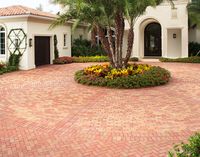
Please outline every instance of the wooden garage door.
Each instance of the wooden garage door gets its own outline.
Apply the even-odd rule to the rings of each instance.
[[[35,65],[38,66],[49,64],[50,64],[50,37],[44,36],[36,36],[35,39]]]

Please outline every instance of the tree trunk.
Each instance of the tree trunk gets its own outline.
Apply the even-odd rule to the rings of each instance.
[[[114,68],[115,64],[114,66],[113,56],[111,52],[110,46],[108,40],[105,35],[104,29],[102,27],[98,26],[97,28],[97,32],[103,47],[103,48],[107,54],[110,60],[111,67],[112,65]]]
[[[122,52],[123,42],[124,30],[125,24],[124,26],[124,21],[123,14],[121,10],[120,10],[116,13],[115,20],[115,47],[116,57],[115,55],[117,63],[117,68],[122,68]]]
[[[126,56],[124,60],[124,65],[122,66],[127,67],[128,62],[131,56],[132,51],[133,47],[134,40],[134,36],[133,23],[130,25],[130,28],[128,34],[128,41],[127,48],[127,52]]]
[[[107,32],[108,36],[108,40],[111,53],[113,62],[114,64],[115,69],[117,66],[117,61],[115,57],[116,53],[114,44],[113,43],[112,32],[111,28],[108,28]]]
[[[125,24],[123,16],[123,14],[121,14],[121,21],[120,26],[121,24],[120,29],[119,33],[120,32],[119,47],[119,60],[120,58],[119,62],[121,68],[123,65],[123,42],[124,34]]]

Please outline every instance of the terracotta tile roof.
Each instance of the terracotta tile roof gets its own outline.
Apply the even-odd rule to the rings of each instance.
[[[0,16],[9,16],[24,15],[32,15],[45,17],[56,18],[57,16],[57,15],[46,12],[41,11],[31,8],[19,5],[15,5],[15,6],[6,7],[4,8],[0,8]]]

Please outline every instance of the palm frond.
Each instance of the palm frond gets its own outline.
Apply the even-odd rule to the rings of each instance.
[[[57,17],[56,20],[51,24],[49,29],[53,29],[54,28],[57,26],[66,24],[67,21],[71,20],[75,19],[74,18],[71,14],[67,12],[68,13],[66,13],[59,15],[58,19]]]

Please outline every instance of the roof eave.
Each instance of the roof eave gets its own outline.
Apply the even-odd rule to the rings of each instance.
[[[11,15],[7,16],[0,16],[0,19],[6,19],[19,18],[26,18],[30,16],[28,15]]]
[[[54,21],[56,18],[57,17],[50,17],[37,15],[27,14],[25,15],[16,15],[4,16],[0,16],[0,20],[2,19],[6,19],[21,18],[34,18],[46,20]],[[73,24],[73,21],[70,21],[65,24]]]
[[[37,15],[27,14],[25,15],[18,15],[4,16],[0,16],[0,20],[5,19],[21,18],[28,18],[26,19],[30,18],[34,18],[46,20],[53,21],[57,18],[55,17],[50,17]],[[82,24],[78,24],[80,25],[78,26],[87,27],[89,26],[86,24],[81,23]],[[72,20],[67,22],[65,23],[67,24],[72,24],[75,22]]]

